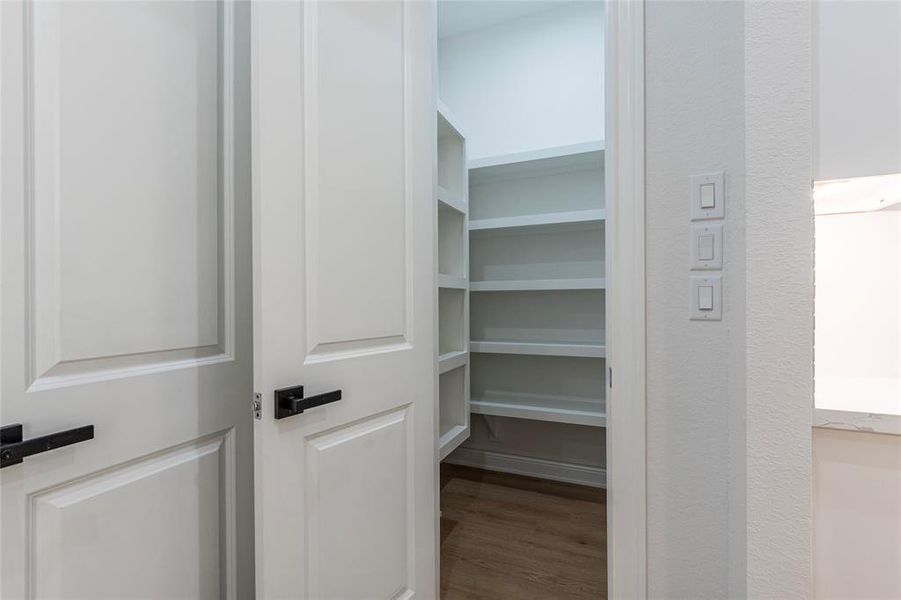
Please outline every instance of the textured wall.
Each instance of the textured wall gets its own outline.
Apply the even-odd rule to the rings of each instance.
[[[734,596],[729,591],[731,479],[741,483],[741,459],[732,469],[733,456],[743,456],[743,440],[740,430],[733,432],[733,413],[740,414],[743,394],[742,356],[744,252],[743,231],[743,6],[737,2],[678,2],[658,1],[648,3],[646,15],[647,220],[648,368],[648,559],[649,596],[653,598],[721,599]],[[689,175],[714,170],[726,171],[726,217],[724,229],[724,317],[722,322],[694,322],[688,320]]]
[[[813,392],[813,260],[811,58],[811,4],[797,2],[751,2],[745,7],[745,101],[747,289],[746,293],[748,596],[754,598],[808,598],[811,593],[811,412]]]
[[[798,2],[650,2],[647,7],[647,217],[648,345],[648,591],[653,598],[799,598],[810,597],[812,336],[811,82],[811,5]],[[726,171],[726,209],[722,323],[688,321],[688,179],[691,174],[721,169]]]

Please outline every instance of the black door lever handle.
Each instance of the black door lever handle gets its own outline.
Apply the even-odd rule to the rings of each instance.
[[[34,438],[23,441],[22,424],[14,424],[0,427],[0,468],[22,463],[24,458],[33,455],[84,441],[94,439],[94,425],[89,425]]]
[[[303,386],[294,386],[296,387],[284,388],[275,390],[275,419],[281,419],[303,413],[305,410],[340,400],[342,399],[342,390],[337,390],[304,398],[304,390]]]

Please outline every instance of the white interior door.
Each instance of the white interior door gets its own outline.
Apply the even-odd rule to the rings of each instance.
[[[249,5],[209,2],[7,2],[0,5],[0,95],[2,206],[2,308],[0,362],[3,425],[21,424],[24,440],[93,424],[93,439],[30,456],[1,470],[0,597],[7,598],[150,599],[251,598],[253,589],[252,484],[250,205],[249,136]],[[3,446],[4,462],[14,463],[23,446]]]
[[[257,3],[253,7],[254,263],[255,390],[262,396],[262,415],[255,425],[257,589],[259,598],[353,599],[436,598],[437,426],[435,416],[435,288],[433,173],[436,118],[432,76],[435,47],[435,8],[433,2],[359,1]],[[303,385],[306,397],[341,390],[341,399],[277,420],[274,390]]]

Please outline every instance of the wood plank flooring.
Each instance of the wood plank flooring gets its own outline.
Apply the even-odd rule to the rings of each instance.
[[[446,464],[441,464],[441,592],[443,600],[503,600],[606,599],[606,494],[604,490]]]

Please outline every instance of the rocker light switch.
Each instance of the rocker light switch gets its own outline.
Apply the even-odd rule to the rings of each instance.
[[[723,224],[704,222],[692,224],[690,230],[691,241],[690,248],[690,270],[718,270],[723,268]]]
[[[690,319],[702,321],[722,321],[722,277],[719,273],[714,275],[696,276],[690,276]]]
[[[702,311],[709,311],[713,310],[713,285],[702,285],[697,288],[698,292],[698,308]]]
[[[720,171],[706,174],[694,175],[690,177],[691,195],[690,217],[692,221],[711,219],[724,219],[724,201],[725,197],[724,180],[724,173]]]
[[[712,183],[702,183],[700,191],[700,207],[704,209],[710,209],[715,207],[715,185]]]
[[[709,261],[714,259],[714,241],[713,234],[709,233],[704,233],[698,236],[698,258],[703,261]]]

